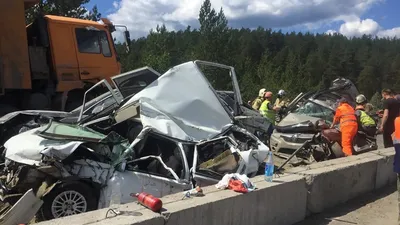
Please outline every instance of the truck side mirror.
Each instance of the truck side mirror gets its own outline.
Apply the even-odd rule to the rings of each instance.
[[[129,52],[130,50],[131,41],[130,37],[130,33],[127,29],[125,32],[124,30],[124,35],[126,46],[126,51]]]

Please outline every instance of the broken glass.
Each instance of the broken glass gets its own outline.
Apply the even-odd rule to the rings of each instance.
[[[89,128],[71,124],[65,124],[53,121],[52,121],[46,126],[44,126],[38,129],[38,135],[45,138],[49,139],[64,140],[74,141],[93,142],[99,142],[106,137],[106,136]]]

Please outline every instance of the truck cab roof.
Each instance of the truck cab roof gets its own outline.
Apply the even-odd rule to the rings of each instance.
[[[53,22],[61,23],[76,24],[81,25],[88,26],[88,25],[96,27],[105,27],[105,25],[99,23],[94,21],[81,19],[73,18],[58,16],[50,15],[46,15],[45,18],[50,21]]]

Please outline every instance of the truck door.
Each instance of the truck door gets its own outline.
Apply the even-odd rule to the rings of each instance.
[[[113,50],[112,46],[111,37],[106,30],[102,30],[92,27],[83,27],[81,28],[75,28],[76,43],[77,49],[77,56],[79,67],[80,76],[81,80],[89,80],[96,79],[100,80],[105,78],[107,79],[111,77],[120,73],[120,67],[118,62],[116,58],[116,54]]]

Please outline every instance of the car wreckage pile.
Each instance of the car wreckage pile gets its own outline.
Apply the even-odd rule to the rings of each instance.
[[[245,174],[249,177],[255,176],[260,166],[267,157],[269,149],[254,133],[261,134],[268,130],[269,123],[249,106],[243,105],[234,69],[223,65],[200,61],[192,61],[174,67],[161,76],[151,68],[147,67],[113,77],[114,88],[104,79],[86,92],[82,106],[70,112],[36,111],[21,111],[8,114],[0,119],[4,166],[0,182],[0,198],[2,202],[0,224],[10,224],[25,223],[35,216],[41,220],[46,220],[76,214],[109,206],[112,190],[117,185],[121,186],[121,203],[133,202],[132,193],[146,192],[158,197],[216,183],[229,173]],[[211,85],[200,69],[199,65],[223,68],[227,70],[232,80],[233,91],[216,91]],[[88,97],[99,86],[106,88],[107,92],[87,101]]]
[[[352,103],[358,93],[354,85],[347,79],[336,79],[328,90],[301,94],[294,99],[285,110],[281,119],[270,139],[266,136],[270,123],[247,104],[243,103],[234,68],[219,64],[202,61],[192,61],[173,67],[162,75],[147,66],[111,78],[114,88],[104,79],[86,91],[82,106],[70,112],[42,111],[29,110],[10,113],[0,118],[0,141],[3,164],[0,180],[0,224],[14,224],[25,223],[35,217],[41,221],[85,212],[109,206],[113,190],[121,186],[121,203],[134,202],[132,194],[145,192],[157,197],[190,190],[197,186],[206,186],[218,183],[227,174],[242,174],[252,177],[258,173],[269,152],[268,143],[276,156],[283,158],[291,165],[305,164],[337,157],[341,151],[337,137],[338,131],[320,129],[324,124],[332,122],[336,101],[344,96]],[[204,71],[204,66],[226,70],[230,77],[232,90],[216,90],[210,82]],[[98,94],[97,88],[102,88],[102,94]],[[363,145],[370,146],[370,142]]]

